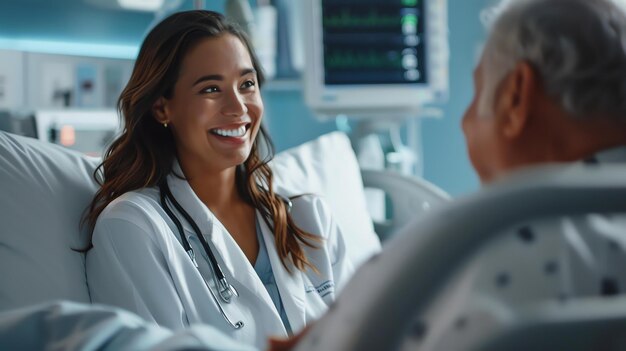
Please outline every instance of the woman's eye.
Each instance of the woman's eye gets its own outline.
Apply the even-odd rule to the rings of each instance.
[[[212,86],[205,88],[202,91],[201,89],[201,93],[213,93],[218,92],[220,91],[218,87],[216,86]]]
[[[250,88],[255,86],[256,84],[253,80],[249,80],[245,82],[241,85],[242,90],[243,89],[245,89]]]

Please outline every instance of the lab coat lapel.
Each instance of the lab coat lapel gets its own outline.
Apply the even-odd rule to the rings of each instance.
[[[178,162],[175,162],[172,173],[168,177],[168,183],[172,193],[175,198],[196,223],[205,239],[213,244],[216,251],[220,253],[232,253],[233,251],[226,242],[225,236],[215,232],[215,229],[220,227],[215,225],[217,221],[215,217],[207,207],[197,196],[187,181],[176,176],[175,174],[183,175]],[[185,220],[181,215],[178,216],[186,233],[188,239],[196,235],[191,224]],[[221,257],[220,263],[229,268],[232,272],[234,269],[230,255],[220,254],[216,256]],[[201,252],[196,252],[197,256]]]
[[[257,211],[257,217],[265,243],[270,261],[280,294],[291,328],[295,333],[304,327],[306,322],[305,307],[306,307],[303,284],[302,273],[296,268],[291,265],[292,275],[285,269],[279,256],[275,244],[275,239],[272,230],[270,229],[259,211]]]
[[[238,290],[245,289],[249,290],[253,295],[260,299],[263,303],[269,307],[269,310],[274,310],[275,316],[279,321],[280,317],[274,307],[271,298],[250,262],[241,249],[222,224],[217,219],[214,223],[214,233],[223,233],[222,240],[224,249],[229,251],[229,256],[232,255],[232,260],[229,260],[229,264],[228,268],[232,277],[241,284],[236,287]]]

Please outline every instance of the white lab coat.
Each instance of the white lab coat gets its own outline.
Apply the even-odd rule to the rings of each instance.
[[[196,222],[215,254],[226,277],[239,293],[229,305],[220,301],[228,317],[234,322],[243,321],[244,327],[237,331],[225,321],[203,279],[213,285],[212,272],[206,255],[190,224],[176,211],[191,246],[195,252],[199,268],[196,268],[182,247],[177,229],[160,205],[158,188],[146,188],[124,194],[107,206],[98,219],[93,234],[93,249],[88,252],[86,260],[87,278],[92,302],[118,306],[165,327],[175,330],[199,323],[210,324],[235,339],[264,350],[269,336],[286,337],[287,333],[273,302],[250,262],[224,227],[194,193],[187,181],[170,174],[168,183],[175,198]],[[352,272],[352,266],[347,260],[342,234],[330,215],[328,208],[318,196],[306,195],[293,200],[292,215],[295,222],[303,229],[322,238],[319,249],[305,248],[310,261],[320,272],[301,272],[292,266],[290,275],[281,262],[276,250],[273,233],[257,213],[273,271],[291,329],[296,332],[323,314]]]
[[[586,216],[545,219],[515,225],[506,233],[487,245],[460,271],[430,310],[422,319],[423,323],[417,335],[407,338],[402,350],[444,350],[449,351],[466,350],[497,334],[502,326],[514,319],[517,312],[548,301],[566,301],[577,298],[607,296],[624,293],[626,284],[626,215],[607,216],[591,214]],[[606,163],[626,164],[626,146],[600,152],[586,161],[590,167],[600,167]]]

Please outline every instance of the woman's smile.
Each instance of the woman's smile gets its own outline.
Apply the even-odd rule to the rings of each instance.
[[[232,145],[239,145],[244,144],[249,137],[250,133],[248,133],[252,124],[250,122],[245,124],[234,124],[217,128],[210,129],[209,132],[210,136],[221,142],[226,143]]]

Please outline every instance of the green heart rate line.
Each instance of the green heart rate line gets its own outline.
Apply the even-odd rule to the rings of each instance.
[[[354,27],[381,28],[397,27],[408,23],[417,25],[418,21],[418,17],[414,14],[400,15],[389,15],[381,14],[373,9],[366,13],[360,12],[359,14],[355,14],[348,9],[344,9],[337,13],[324,16],[323,22],[325,27],[330,28],[347,28]]]
[[[369,69],[373,68],[382,69],[403,69],[401,53],[390,51],[386,53],[377,52],[377,51],[371,51],[362,52],[346,51],[335,51],[334,53],[326,55],[325,60],[325,66],[329,69]]]

